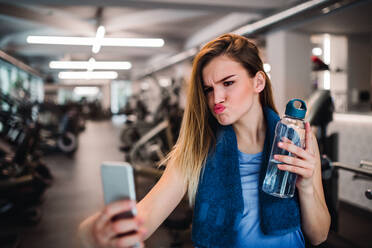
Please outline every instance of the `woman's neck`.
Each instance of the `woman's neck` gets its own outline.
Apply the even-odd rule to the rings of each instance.
[[[250,154],[261,152],[263,149],[266,131],[266,124],[262,107],[260,103],[253,105],[249,112],[244,115],[240,120],[233,124],[233,127],[236,134],[238,145],[239,150],[245,153],[252,153]]]

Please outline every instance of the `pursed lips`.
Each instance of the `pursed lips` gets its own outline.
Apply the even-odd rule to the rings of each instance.
[[[214,111],[216,114],[220,114],[225,110],[225,106],[224,106],[221,104],[216,104],[214,107]]]

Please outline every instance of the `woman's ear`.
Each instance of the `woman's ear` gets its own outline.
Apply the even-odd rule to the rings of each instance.
[[[266,77],[264,72],[260,71],[258,71],[254,77],[253,79],[254,83],[254,89],[256,93],[259,93],[264,90],[266,83]]]

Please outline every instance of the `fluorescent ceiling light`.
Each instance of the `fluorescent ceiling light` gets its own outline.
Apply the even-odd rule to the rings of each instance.
[[[80,95],[95,95],[99,93],[99,88],[97,87],[75,87],[73,91],[74,91],[75,94]]]
[[[102,71],[96,72],[98,71],[92,72],[88,72],[90,71],[84,72],[74,72],[70,71],[72,72],[60,72],[57,76],[61,79],[115,79],[118,77],[118,73],[114,71]]]
[[[162,87],[167,87],[171,85],[172,83],[170,78],[160,78],[159,81],[159,85]]]
[[[48,66],[52,69],[78,69],[95,70],[99,69],[110,70],[127,70],[131,68],[132,66],[130,62],[122,61],[123,62],[106,61],[102,61],[98,62],[93,60],[85,61],[51,61]]]
[[[271,65],[267,63],[264,63],[263,66],[265,72],[268,73],[271,71]]]
[[[319,47],[314,47],[312,50],[312,54],[316,56],[318,56],[322,55],[322,49]]]
[[[27,42],[31,44],[46,44],[67,45],[88,45],[90,46],[94,44],[94,42],[95,38],[83,37],[67,37],[47,36],[28,36],[27,38]]]
[[[99,26],[96,33],[96,38],[92,48],[92,52],[97,54],[99,51],[101,47],[101,43],[104,37],[105,32],[105,28],[103,26]]]
[[[79,45],[94,46],[95,42],[96,42],[96,38],[84,37],[70,37],[48,36],[27,36],[27,42],[31,44],[45,44],[68,45]],[[164,46],[164,40],[156,38],[103,38],[99,41],[101,46],[114,46],[135,47],[160,47]]]
[[[87,69],[87,71],[93,71],[94,70],[93,66],[95,62],[95,59],[94,58],[90,58],[88,62]]]

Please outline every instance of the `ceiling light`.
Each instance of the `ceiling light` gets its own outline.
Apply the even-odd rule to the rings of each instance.
[[[112,70],[127,70],[131,68],[132,66],[130,62],[123,61],[119,62],[113,61],[102,61],[98,62],[93,59],[88,60],[90,61],[51,61],[48,66],[52,69],[80,69],[95,70],[99,69]]]
[[[96,38],[84,37],[70,37],[48,36],[27,36],[27,42],[31,44],[46,44],[69,45],[83,45],[92,46],[95,44]],[[160,47],[164,46],[164,40],[156,38],[102,38],[100,42],[101,46],[117,46],[138,47]]]
[[[87,71],[93,71],[94,70],[94,66],[95,60],[94,58],[90,58],[88,62],[87,69]]]
[[[316,56],[318,56],[322,55],[322,49],[319,47],[314,47],[312,50],[312,54]]]
[[[265,72],[268,73],[271,71],[271,65],[267,63],[264,63],[263,66]]]
[[[159,81],[159,85],[162,87],[167,87],[171,85],[172,83],[170,78],[160,78]]]
[[[99,88],[97,87],[75,87],[74,90],[73,90],[76,95],[95,95],[99,93]]]
[[[98,71],[92,72],[88,72],[60,72],[57,76],[61,79],[115,79],[118,77],[118,73],[114,71],[102,71],[96,72]]]
[[[92,48],[92,52],[97,54],[99,51],[100,50],[102,41],[104,37],[105,32],[105,28],[103,26],[99,26],[96,33],[96,38]]]
[[[28,36],[27,38],[27,42],[31,44],[46,44],[67,45],[93,45],[94,43],[95,38],[83,37],[68,37],[48,36]]]

